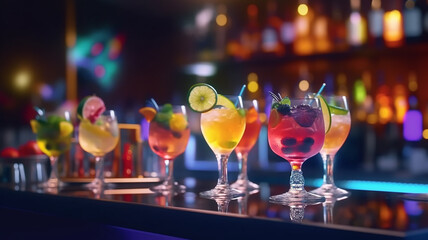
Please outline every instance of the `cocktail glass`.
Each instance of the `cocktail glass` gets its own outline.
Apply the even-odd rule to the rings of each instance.
[[[304,177],[301,168],[304,161],[318,153],[322,147],[324,142],[325,132],[323,117],[318,99],[313,99],[307,98],[305,99],[290,99],[290,105],[285,110],[272,108],[269,119],[268,126],[268,141],[270,146],[274,153],[287,160],[291,165],[290,188],[288,192],[270,197],[270,201],[283,204],[296,203],[296,202],[307,203],[321,202],[325,200],[324,197],[308,192],[304,189]]]
[[[178,192],[185,192],[185,185],[180,185],[174,181],[173,174],[173,160],[185,151],[190,135],[190,129],[188,125],[186,109],[184,105],[173,106],[170,104],[164,104],[156,114],[154,118],[150,123],[149,130],[149,137],[148,141],[151,148],[156,154],[164,160],[166,172],[166,179],[161,184],[151,188],[152,191],[159,192],[167,192],[171,191]]]
[[[113,110],[106,111],[97,118],[94,123],[93,123],[87,119],[81,119],[79,127],[79,143],[82,148],[87,152],[91,154],[95,157],[95,177],[93,181],[86,186],[88,187],[97,189],[103,187],[104,183],[104,156],[115,148],[118,142],[119,137],[119,133],[117,120],[115,114]]]
[[[242,190],[251,191],[259,188],[259,186],[248,179],[247,166],[248,154],[255,144],[258,138],[261,126],[261,122],[259,118],[258,109],[258,104],[257,100],[247,100],[242,102],[246,113],[246,125],[244,133],[238,145],[236,146],[235,151],[238,159],[239,167],[239,173],[237,181],[230,185],[232,186],[230,187]]]
[[[219,177],[216,185],[213,189],[200,193],[201,196],[207,198],[234,198],[244,195],[244,192],[231,188],[228,182],[227,164],[230,153],[235,149],[242,137],[246,126],[245,112],[243,108],[242,98],[240,97],[225,96],[232,103],[232,106],[216,106],[212,109],[206,112],[201,114],[201,128],[204,138],[216,156],[218,164]]]
[[[324,196],[327,198],[331,197],[338,198],[349,195],[350,193],[343,189],[336,187],[333,176],[333,168],[335,155],[344,143],[350,131],[351,119],[346,96],[326,96],[325,99],[330,108],[331,116],[331,125],[330,129],[326,134],[324,144],[320,152],[323,160],[323,166],[324,170],[322,186],[310,192]]]
[[[46,182],[42,184],[42,187],[49,188],[56,188],[64,184],[58,179],[58,168],[57,164],[59,156],[69,149],[71,145],[72,134],[74,129],[72,124],[70,121],[70,112],[63,112],[62,114],[52,113],[44,113],[43,112],[35,119],[31,120],[32,131],[36,133],[36,140],[38,145],[42,152],[49,156],[51,167],[50,177]]]

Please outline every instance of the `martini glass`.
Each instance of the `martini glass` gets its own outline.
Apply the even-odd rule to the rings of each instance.
[[[42,152],[48,156],[50,160],[51,170],[49,178],[46,182],[42,184],[42,187],[47,188],[56,188],[62,186],[63,184],[58,177],[58,168],[57,164],[59,156],[70,148],[73,130],[74,130],[73,126],[70,122],[70,113],[66,111],[60,114],[56,113],[43,113],[45,112],[39,108],[37,118],[30,121],[34,133],[36,133],[36,140],[38,145]]]
[[[230,102],[228,106],[219,105],[208,111],[201,114],[201,130],[204,138],[216,156],[218,164],[219,177],[218,178],[217,184],[213,189],[200,193],[201,197],[216,199],[216,198],[223,199],[230,199],[244,195],[244,192],[231,188],[228,182],[227,164],[229,156],[238,144],[242,137],[245,129],[246,124],[245,113],[243,109],[243,104],[240,96],[235,97],[229,96],[220,96],[227,98],[226,102]]]
[[[79,143],[83,150],[91,154],[95,157],[95,177],[92,182],[86,186],[90,188],[99,189],[103,187],[105,183],[104,180],[104,156],[115,148],[118,142],[119,136],[119,132],[117,120],[115,114],[114,110],[108,110],[99,116],[93,123],[87,119],[82,119],[79,126]]]
[[[270,147],[274,153],[287,160],[291,165],[290,188],[288,192],[278,195],[272,196],[269,198],[271,202],[287,205],[291,203],[311,203],[325,201],[324,197],[308,192],[304,189],[304,177],[301,169],[302,165],[306,160],[319,152],[323,146],[325,134],[325,130],[323,117],[318,99],[304,98],[306,99],[290,99],[289,104],[285,104],[271,110],[268,125],[268,140]],[[273,106],[278,106],[278,102],[274,102]]]
[[[330,129],[326,134],[324,143],[320,153],[322,157],[324,170],[322,186],[310,192],[324,196],[327,198],[331,197],[338,198],[350,195],[349,191],[336,187],[334,182],[333,173],[334,160],[336,154],[344,143],[350,131],[351,125],[351,120],[346,96],[326,96],[325,99],[329,107],[331,114],[331,125]]]
[[[247,169],[247,165],[248,155],[251,150],[255,144],[258,138],[261,126],[261,122],[259,118],[258,109],[258,104],[257,100],[248,100],[243,102],[244,107],[246,114],[246,125],[245,129],[244,134],[239,143],[236,147],[235,150],[238,159],[239,167],[239,173],[237,181],[232,184],[231,183],[231,187],[241,190],[250,191],[254,190],[259,189],[259,186],[248,179]]]
[[[160,111],[157,112],[154,118],[150,123],[149,130],[149,137],[148,141],[151,148],[156,154],[164,160],[166,172],[166,178],[163,183],[150,189],[156,192],[167,192],[171,191],[178,192],[185,192],[185,185],[180,185],[173,180],[173,167],[174,159],[185,151],[190,135],[190,129],[188,125],[186,110],[185,106],[183,105],[172,106],[171,104],[166,104],[160,107]]]

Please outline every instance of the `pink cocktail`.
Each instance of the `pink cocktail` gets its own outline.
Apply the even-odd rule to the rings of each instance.
[[[311,203],[323,201],[324,197],[314,194],[306,192],[304,188],[304,180],[301,168],[302,164],[309,158],[317,154],[323,146],[325,135],[324,121],[318,99],[284,99],[276,98],[272,107],[268,124],[268,138],[269,144],[273,152],[290,162],[292,169],[290,180],[290,190],[282,194],[270,197],[271,201],[286,204],[296,202]]]

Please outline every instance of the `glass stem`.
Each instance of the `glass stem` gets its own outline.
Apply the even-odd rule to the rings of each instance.
[[[97,156],[95,158],[95,178],[98,179],[102,184],[104,181],[104,171],[103,173],[104,165],[104,161],[103,157]]]
[[[297,206],[290,206],[290,219],[294,222],[296,222],[301,223],[304,217],[304,214],[305,206],[301,205]]]
[[[328,203],[323,203],[323,209],[324,223],[333,223],[333,208],[334,204]]]
[[[218,207],[218,212],[222,212],[224,213],[228,212],[228,208],[230,200],[228,199],[220,199],[216,200]]]
[[[58,169],[57,164],[58,160],[58,156],[50,156],[51,171],[49,181],[58,181]]]
[[[325,154],[321,154],[321,155],[323,159],[323,165],[324,171],[323,180],[323,184],[326,184],[334,186],[333,171],[333,162],[335,155]]]
[[[173,184],[173,161],[166,159],[164,159],[165,167],[166,179],[164,181],[164,185],[172,186]]]
[[[248,180],[247,169],[247,165],[248,153],[244,153],[238,152],[237,155],[238,160],[239,164],[239,171],[238,180],[244,180],[244,181]]]
[[[290,191],[295,192],[299,192],[303,190],[304,190],[304,186],[305,182],[301,169],[295,169],[297,170],[292,170],[290,178],[290,187],[291,185]]]
[[[216,154],[218,164],[219,176],[217,185],[228,185],[228,176],[227,169],[228,155],[218,154]]]

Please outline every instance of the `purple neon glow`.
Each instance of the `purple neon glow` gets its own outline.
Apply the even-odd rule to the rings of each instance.
[[[270,83],[266,83],[263,90],[265,97],[265,103],[266,101],[265,108],[265,113],[267,117],[268,119],[269,117],[270,111],[272,103],[272,98],[269,93],[269,91],[272,91],[272,85]]]
[[[53,90],[52,87],[47,84],[43,84],[40,88],[40,95],[41,95],[43,99],[47,100],[52,98],[53,94]]]
[[[149,132],[149,123],[143,118],[141,121],[141,135],[144,141],[147,141],[148,140]]]
[[[422,136],[423,126],[422,119],[422,115],[420,111],[416,110],[410,110],[405,114],[403,124],[403,135],[405,140],[410,141],[417,141],[421,140]]]

